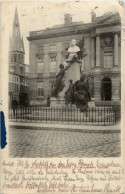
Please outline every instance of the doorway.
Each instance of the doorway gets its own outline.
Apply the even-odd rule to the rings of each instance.
[[[102,87],[101,96],[101,100],[108,101],[110,101],[112,96],[112,83],[110,78],[106,77],[105,76],[102,80],[102,85],[101,89]]]

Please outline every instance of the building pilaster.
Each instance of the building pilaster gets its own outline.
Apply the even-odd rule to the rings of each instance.
[[[115,33],[114,36],[114,66],[118,66],[119,62],[118,64],[118,55],[119,51],[118,46],[118,33]]]
[[[96,67],[100,67],[100,36],[99,33],[96,37]]]
[[[92,55],[91,56],[91,68],[95,68],[95,40],[93,36],[92,39],[92,46],[91,51]]]

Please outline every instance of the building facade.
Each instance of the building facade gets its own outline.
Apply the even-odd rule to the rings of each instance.
[[[27,68],[30,68],[24,63],[25,59],[25,51],[24,47],[23,38],[21,38],[20,27],[18,16],[17,9],[15,11],[15,15],[13,25],[12,37],[10,37],[9,56],[9,103],[12,104],[12,101],[15,100],[21,105],[25,105],[29,99],[29,74],[27,74]]]
[[[30,100],[39,101],[45,99],[50,95],[55,83],[55,77],[59,70],[59,64],[65,60],[67,52],[65,48],[69,45],[72,39],[81,40],[84,34],[85,43],[85,47],[88,51],[88,55],[82,60],[82,65],[81,69],[84,74],[88,77],[90,94],[93,99],[98,100],[108,101],[115,100],[120,100],[121,86],[121,21],[120,17],[118,13],[107,13],[100,17],[96,17],[96,15],[93,11],[92,14],[91,23],[73,22],[71,17],[68,13],[65,16],[64,24],[55,26],[52,28],[48,28],[44,30],[38,31],[32,31],[27,39],[29,40],[30,50],[30,79],[31,77],[30,86]]]

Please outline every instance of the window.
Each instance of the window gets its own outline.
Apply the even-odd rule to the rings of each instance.
[[[52,52],[56,51],[56,45],[51,45],[50,48],[50,52]]]
[[[14,62],[16,62],[16,54],[14,54]]]
[[[12,90],[14,93],[14,83],[12,83]]]
[[[38,49],[38,53],[43,53],[44,51],[44,47],[43,46],[39,46]]]
[[[20,74],[23,74],[23,67],[20,67]]]
[[[52,73],[56,73],[57,68],[56,65],[56,56],[52,56],[54,57],[51,57],[50,64],[50,72]]]
[[[38,74],[41,73],[39,74],[43,73],[44,67],[43,59],[41,58],[42,59],[38,59],[37,66],[37,72]]]
[[[19,56],[19,62],[22,63],[23,63],[23,55],[21,53]]]
[[[38,97],[44,96],[44,89],[43,82],[38,82]]]
[[[113,56],[112,52],[106,52],[108,53],[104,53],[104,68],[112,68],[113,64]]]
[[[20,83],[23,83],[23,79],[24,78],[20,77]]]

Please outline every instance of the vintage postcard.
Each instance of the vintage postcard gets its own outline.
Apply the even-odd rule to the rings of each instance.
[[[0,20],[1,56],[0,60],[1,68],[1,78],[0,82],[1,92],[0,100],[1,114],[1,193],[6,194],[59,193],[95,193],[110,194],[117,193],[121,194],[125,193],[124,143],[125,139],[124,103],[125,95],[124,83],[125,71],[124,67],[125,37],[125,6],[123,1],[94,1],[2,1],[0,5],[1,11]]]

